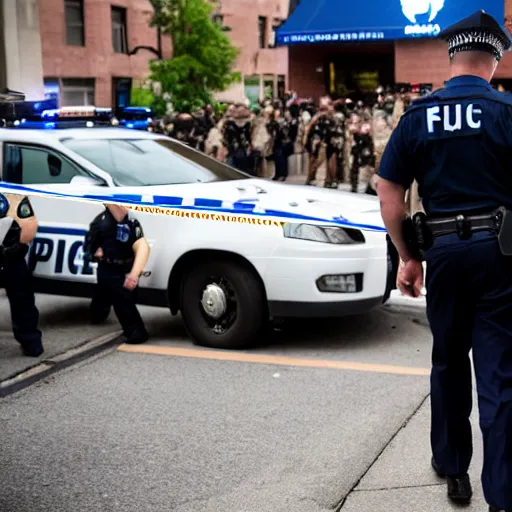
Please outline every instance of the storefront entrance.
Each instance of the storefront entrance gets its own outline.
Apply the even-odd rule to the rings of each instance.
[[[344,97],[349,97],[355,101],[365,98],[369,95],[374,94],[379,85],[386,86],[393,85],[395,80],[394,51],[392,44],[379,47],[377,52],[369,51],[346,52],[329,56],[325,67],[326,77],[326,89],[333,98]]]

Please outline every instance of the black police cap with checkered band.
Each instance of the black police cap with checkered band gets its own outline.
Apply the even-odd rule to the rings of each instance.
[[[510,49],[512,45],[512,38],[508,31],[497,22],[494,18],[484,11],[480,10],[458,22],[446,28],[439,34],[439,38],[446,40],[448,44],[449,57],[453,57],[456,53],[464,51],[483,51],[491,54],[499,61],[502,57],[504,52]]]

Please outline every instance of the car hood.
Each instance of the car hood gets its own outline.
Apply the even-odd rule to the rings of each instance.
[[[182,197],[185,204],[193,206],[196,199],[207,199],[219,202],[218,208],[232,209],[257,213],[266,213],[274,217],[332,222],[341,222],[367,225],[380,231],[384,229],[378,198],[374,196],[316,187],[278,183],[260,179],[241,180],[194,184],[144,187],[144,196],[165,196]],[[125,193],[141,193],[141,188],[122,188]]]

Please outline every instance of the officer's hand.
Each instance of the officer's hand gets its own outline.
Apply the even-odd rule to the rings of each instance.
[[[125,279],[124,286],[127,289],[131,291],[135,289],[137,287],[138,283],[138,276],[135,276],[131,274],[128,274]]]
[[[404,295],[415,298],[420,297],[423,286],[423,266],[421,261],[411,259],[405,263],[401,264],[397,276],[397,286]]]
[[[102,248],[98,248],[94,255],[98,260],[101,260],[103,258],[104,254]]]

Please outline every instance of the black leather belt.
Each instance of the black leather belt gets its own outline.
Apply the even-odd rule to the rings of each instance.
[[[433,237],[437,237],[450,234],[458,234],[461,239],[470,238],[472,233],[484,231],[489,231],[498,235],[501,226],[502,214],[498,210],[491,213],[478,215],[458,215],[454,217],[427,219],[426,224],[430,230]]]
[[[131,265],[133,264],[133,260],[124,260],[118,259],[104,258],[101,260],[110,265],[124,266]]]

